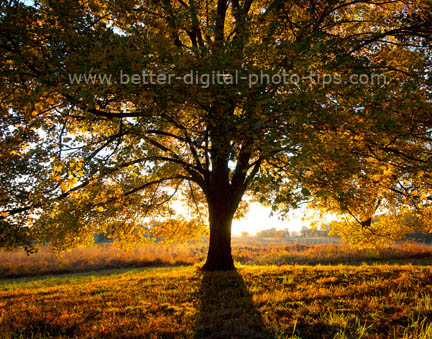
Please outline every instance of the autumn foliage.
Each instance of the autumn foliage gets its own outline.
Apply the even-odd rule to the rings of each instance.
[[[421,225],[429,225],[431,193],[431,115],[430,111],[431,25],[431,5],[429,1],[286,1],[254,0],[234,1],[111,1],[41,0],[31,5],[16,1],[1,2],[0,137],[0,238],[3,247],[24,246],[29,249],[36,243],[52,243],[56,247],[66,247],[88,242],[93,232],[108,232],[117,238],[135,240],[148,236],[143,225],[150,220],[178,219],[173,200],[182,201],[194,224],[209,225],[209,252],[205,270],[233,269],[231,250],[231,221],[246,206],[242,200],[245,195],[283,212],[306,201],[324,213],[337,213],[347,219],[344,228],[359,239],[371,236],[396,238],[405,225],[393,229],[392,222],[370,227],[374,216],[384,214],[403,220],[422,220]],[[122,82],[119,74],[139,74],[143,71],[183,76],[188,73],[211,74],[218,71],[247,77],[264,72],[272,76],[283,72],[303,79],[293,84],[270,81],[221,83],[204,86],[178,81],[168,84]],[[113,74],[112,82],[71,82],[73,74]],[[385,78],[385,82],[368,81],[360,83],[351,80],[353,73],[371,79],[375,73]],[[322,83],[316,76],[341,80]]]

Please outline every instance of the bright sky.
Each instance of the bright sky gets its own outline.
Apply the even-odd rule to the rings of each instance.
[[[242,231],[248,232],[252,235],[259,231],[274,227],[279,230],[287,228],[290,231],[299,231],[304,226],[309,226],[309,222],[307,220],[303,221],[301,220],[304,215],[305,211],[304,209],[295,210],[290,212],[285,220],[280,220],[277,215],[270,217],[271,209],[263,206],[257,203],[250,203],[249,212],[245,218],[240,220],[233,220],[232,234],[236,235],[240,235]]]
[[[252,235],[259,231],[266,229],[275,228],[278,230],[288,229],[290,232],[294,231],[299,232],[303,226],[310,227],[310,224],[308,220],[302,220],[303,217],[311,216],[313,214],[305,208],[300,208],[291,211],[283,221],[276,215],[270,217],[271,208],[267,208],[258,203],[253,202],[249,202],[249,211],[245,217],[245,218],[238,220],[233,220],[232,227],[232,235],[241,235],[241,232],[245,231]],[[175,200],[170,203],[172,208],[179,213],[189,217],[190,210],[180,200]]]

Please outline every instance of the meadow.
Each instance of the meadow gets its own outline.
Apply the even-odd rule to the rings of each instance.
[[[429,246],[411,243],[366,250],[355,249],[343,244],[328,244],[270,241],[253,243],[235,239],[234,252],[238,268],[236,272],[203,273],[198,269],[205,253],[203,244],[187,245],[144,245],[128,253],[109,245],[82,248],[56,255],[43,248],[37,255],[27,257],[23,252],[1,253],[2,277],[0,281],[0,338],[268,338],[432,338],[432,251]],[[59,273],[69,271],[76,273],[38,275],[45,273]],[[9,275],[22,278],[4,278]]]
[[[124,250],[110,243],[104,243],[92,246],[77,248],[62,252],[54,252],[45,247],[40,248],[36,254],[27,255],[23,250],[9,251],[0,251],[0,278],[12,278],[48,274],[88,272],[104,269],[143,267],[178,266],[193,265],[204,261],[207,253],[206,243],[180,244],[171,243],[165,244],[149,243],[137,246],[130,250]],[[245,265],[293,265],[297,264],[312,265],[335,265],[339,264],[358,265],[363,263],[374,264],[432,264],[432,246],[411,242],[382,247],[361,249],[352,247],[346,244],[332,242],[325,238],[315,238],[298,240],[263,239],[251,237],[233,237],[233,257],[237,263]]]

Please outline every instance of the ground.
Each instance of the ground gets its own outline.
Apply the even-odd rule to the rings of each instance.
[[[4,280],[0,281],[0,338],[47,338],[51,337],[108,338],[264,338],[432,338],[432,267],[420,265],[363,265],[355,266],[347,265],[326,265],[240,266],[237,272],[204,273],[197,270],[197,266],[127,269]]]

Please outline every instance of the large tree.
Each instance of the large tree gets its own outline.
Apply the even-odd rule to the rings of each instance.
[[[245,194],[275,207],[289,208],[308,198],[360,218],[369,216],[358,204],[384,171],[383,164],[391,164],[394,175],[387,186],[373,189],[368,204],[375,204],[380,194],[391,187],[397,196],[396,179],[404,179],[412,183],[422,169],[420,183],[427,183],[430,178],[431,128],[430,100],[431,34],[431,4],[426,1],[340,1],[326,0],[283,1],[273,0],[215,1],[171,0],[89,1],[64,0],[27,2],[11,1],[2,3],[0,18],[1,36],[1,143],[0,185],[2,242],[4,246],[30,245],[36,240],[61,245],[77,243],[94,231],[108,231],[115,237],[143,232],[143,221],[156,216],[169,218],[172,212],[169,203],[176,195],[186,200],[197,219],[207,218],[210,229],[209,251],[204,270],[234,269],[231,253],[231,222]],[[351,74],[364,74],[370,81],[355,82]],[[183,220],[181,226],[194,228],[195,222]],[[385,75],[386,81],[372,78],[375,73]],[[171,74],[183,78],[163,78]]]

